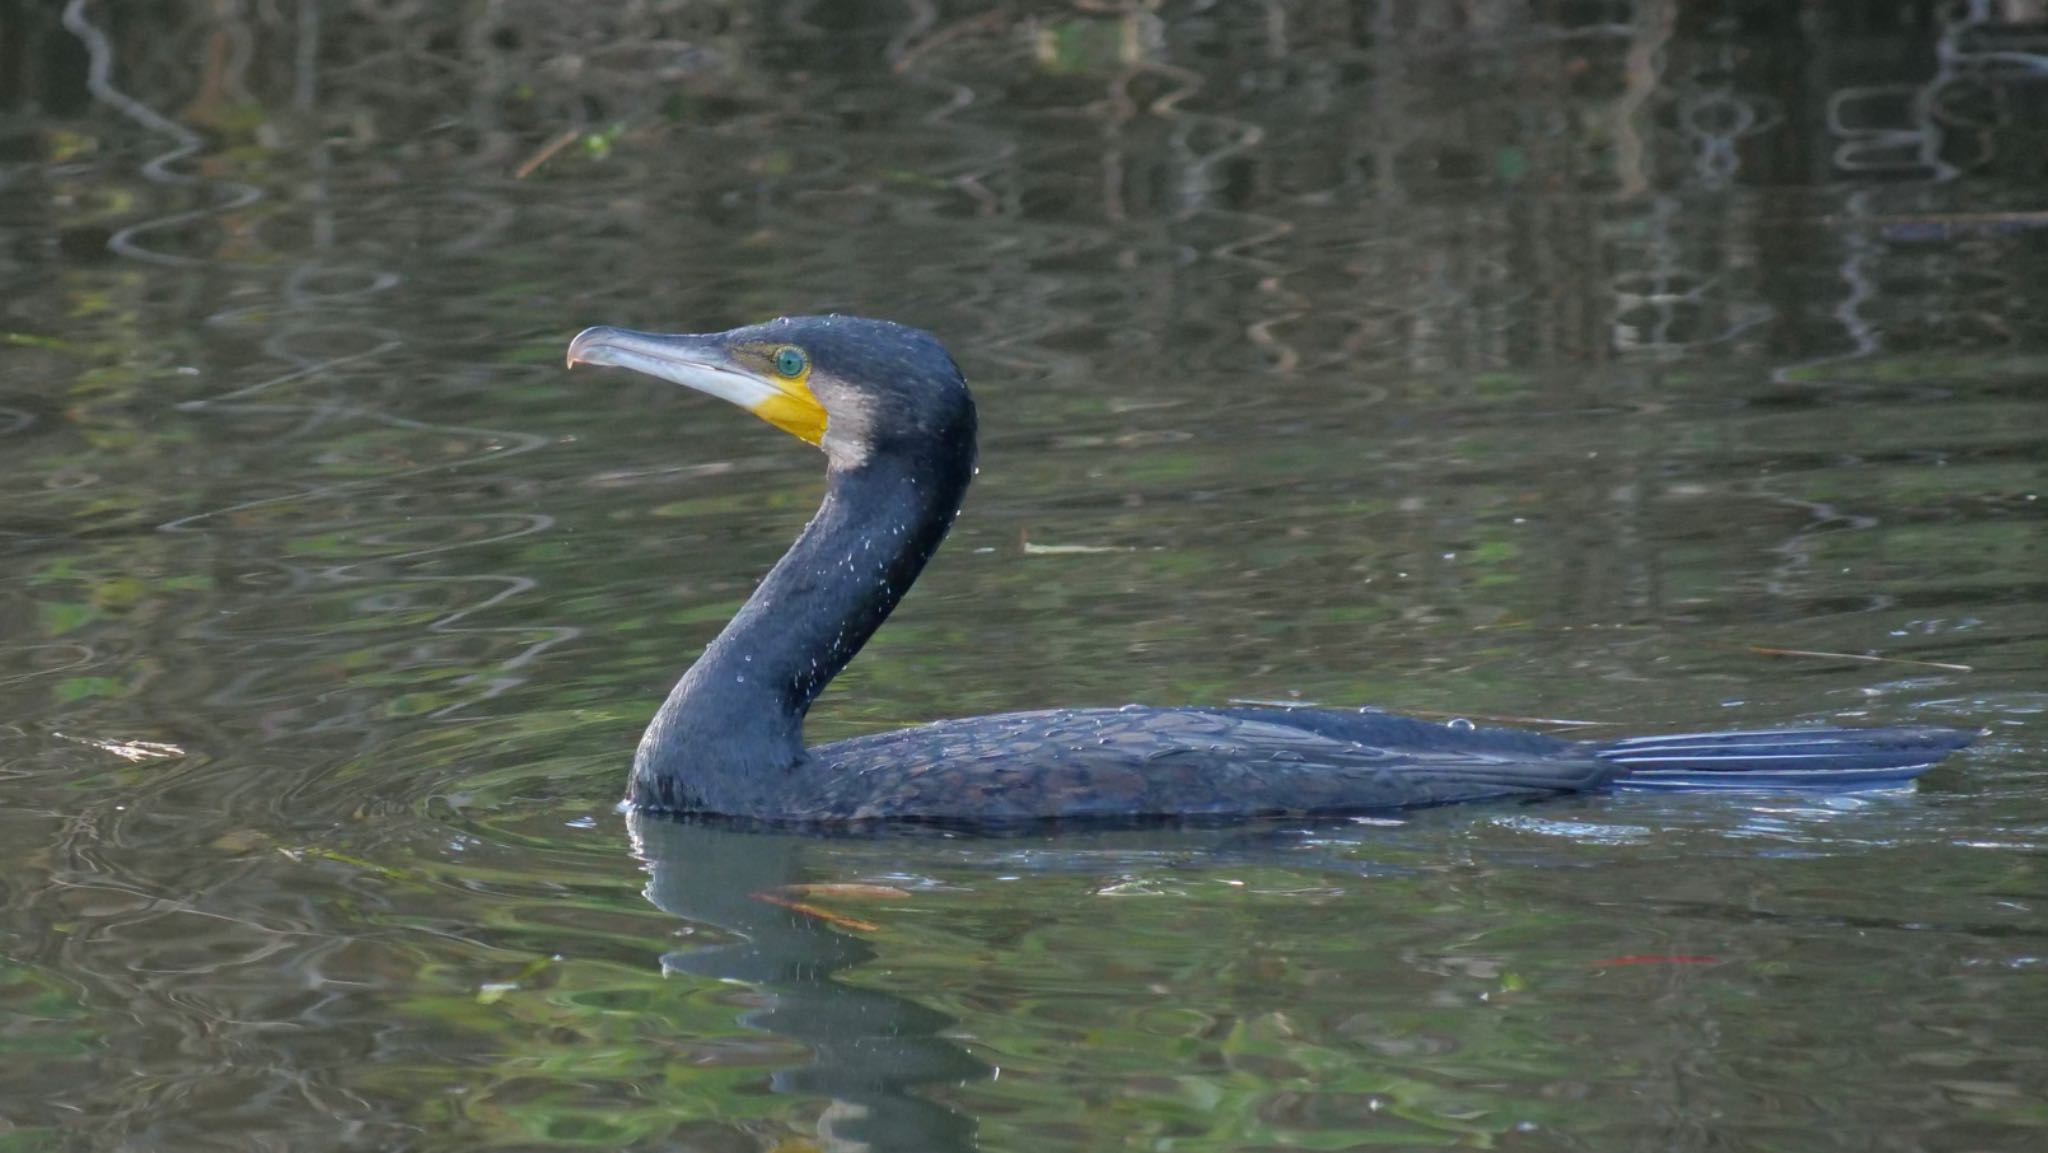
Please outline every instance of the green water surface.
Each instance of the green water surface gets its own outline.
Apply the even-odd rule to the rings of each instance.
[[[0,2],[0,1150],[703,1150],[2029,1150],[2048,1147],[2048,688],[2048,16],[2037,3],[1372,2],[391,4],[315,0],[137,5]],[[981,403],[982,472],[948,548],[810,719],[819,740],[953,715],[1066,705],[1294,700],[1526,722],[1591,735],[1806,722],[1952,724],[1986,736],[1907,792],[1831,797],[1596,797],[1330,825],[956,837],[802,838],[625,818],[615,807],[639,726],[808,517],[823,488],[818,455],[731,408],[639,376],[563,371],[565,341],[585,324],[702,330],[820,309],[893,316],[941,335]]]

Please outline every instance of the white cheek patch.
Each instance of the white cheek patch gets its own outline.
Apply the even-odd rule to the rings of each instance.
[[[814,374],[810,382],[813,393],[827,411],[826,428],[819,447],[827,454],[829,466],[835,469],[852,469],[865,463],[872,451],[873,407],[868,397],[829,378]]]

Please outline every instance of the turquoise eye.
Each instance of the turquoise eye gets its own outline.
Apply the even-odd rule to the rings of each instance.
[[[801,375],[807,366],[807,358],[801,350],[793,347],[784,347],[775,354],[774,367],[781,376],[794,378]]]

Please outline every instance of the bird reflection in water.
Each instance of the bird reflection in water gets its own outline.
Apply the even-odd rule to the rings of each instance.
[[[818,1128],[825,1149],[938,1152],[976,1149],[974,1120],[918,1093],[919,1088],[990,1079],[994,1070],[945,1034],[955,1019],[892,993],[841,983],[836,976],[873,960],[875,949],[820,916],[767,899],[778,890],[803,881],[803,853],[818,849],[818,840],[702,822],[635,815],[629,819],[635,850],[651,876],[646,895],[660,909],[697,925],[716,927],[738,940],[668,953],[660,959],[665,972],[743,983],[768,997],[767,1005],[742,1014],[740,1024],[805,1044],[813,1054],[809,1064],[775,1074],[772,1084],[776,1092],[822,1098],[829,1102]]]

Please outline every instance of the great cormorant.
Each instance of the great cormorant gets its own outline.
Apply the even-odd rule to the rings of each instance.
[[[1094,818],[1123,819],[1339,814],[1495,798],[1531,797],[1614,788],[1735,788],[1868,787],[1906,782],[1972,739],[1969,733],[1937,728],[1805,728],[1580,741],[1509,729],[1434,723],[1382,713],[1282,707],[1084,708],[962,718],[805,749],[801,725],[811,703],[897,605],[950,529],[975,470],[977,412],[960,370],[931,334],[884,320],[825,316],[786,318],[716,334],[668,336],[597,326],[573,338],[567,362],[626,367],[731,401],[826,453],[828,485],[821,509],[732,620],[681,678],[645,732],[634,759],[628,800],[646,810],[799,822],[899,819],[975,823]]]

